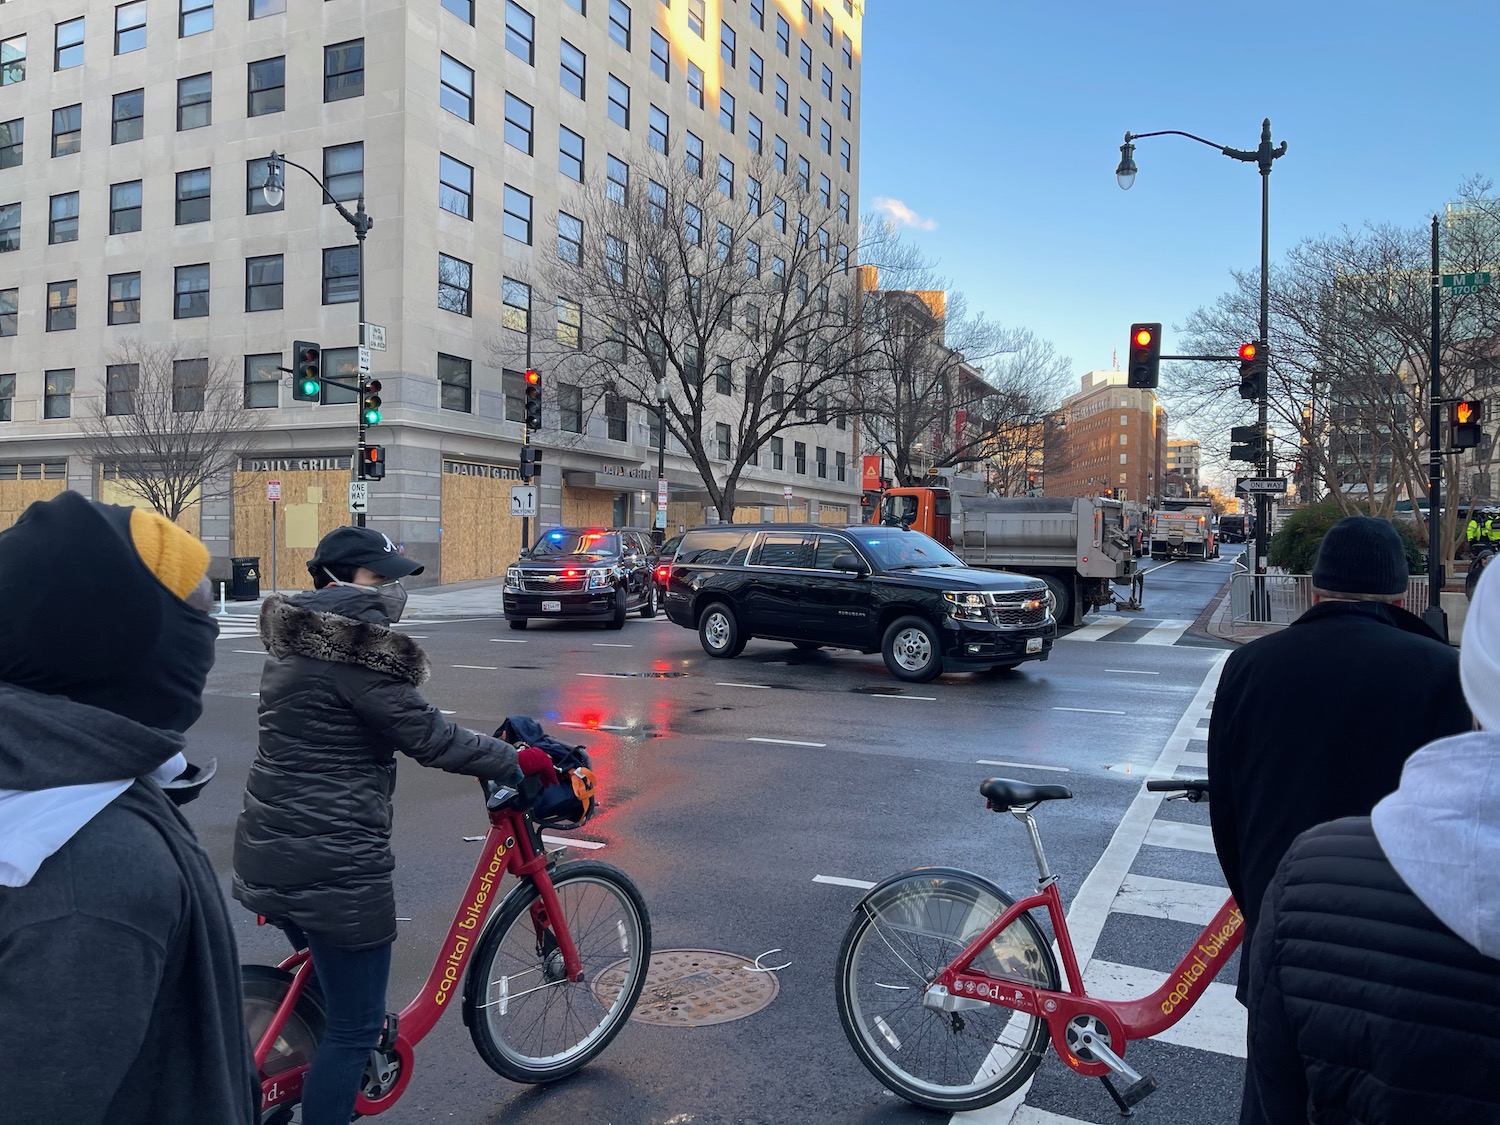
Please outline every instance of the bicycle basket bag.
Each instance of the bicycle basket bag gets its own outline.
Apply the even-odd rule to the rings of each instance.
[[[541,788],[533,799],[529,811],[533,820],[540,826],[562,830],[575,829],[586,823],[598,808],[595,792],[596,785],[590,759],[583,745],[566,744],[546,734],[540,724],[529,716],[511,716],[496,731],[494,736],[512,743],[532,746],[547,752],[558,774],[558,784]]]

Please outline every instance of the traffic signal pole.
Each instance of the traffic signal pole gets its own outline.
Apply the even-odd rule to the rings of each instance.
[[[366,310],[364,245],[367,232],[372,223],[365,209],[364,197],[362,191],[358,197],[356,211],[350,221],[355,230],[357,242],[357,271],[358,285],[359,355],[363,355],[366,344]],[[356,403],[358,414],[358,423],[354,480],[361,479],[366,435],[365,404],[367,380],[367,374],[361,366],[358,372]],[[356,516],[356,525],[362,527],[366,526],[366,514],[360,511]],[[348,214],[340,204],[339,211],[348,219]]]
[[[1444,581],[1440,547],[1442,520],[1441,484],[1443,451],[1440,436],[1442,417],[1440,362],[1440,306],[1441,280],[1439,250],[1439,219],[1434,215],[1431,228],[1431,303],[1429,449],[1429,488],[1427,573],[1428,579],[1428,604],[1422,615],[1424,620],[1446,642],[1448,638],[1447,619],[1441,604],[1441,591]]]

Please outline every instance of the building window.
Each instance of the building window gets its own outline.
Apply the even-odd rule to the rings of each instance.
[[[269,175],[269,158],[262,157],[247,161],[246,190],[246,214],[255,214],[284,210],[285,198],[273,206],[265,200],[263,189]]]
[[[732,253],[733,241],[733,230],[728,224],[721,221],[717,223],[715,254],[719,261],[728,261]],[[728,308],[729,298],[726,298],[724,308]]]
[[[688,0],[688,21],[689,29],[700,38],[704,37],[706,17],[706,10],[705,0]]]
[[[733,69],[736,65],[737,39],[734,31],[726,21],[721,21],[721,36],[720,49],[721,59],[726,67]]]
[[[50,283],[48,287],[47,316],[47,324],[46,328],[47,332],[74,330],[76,326],[77,280],[72,280]]]
[[[322,356],[324,373],[346,382],[355,382],[358,377],[358,347],[324,348]],[[346,404],[355,402],[357,398],[356,392],[339,387],[325,380],[322,387],[321,404]]]
[[[78,237],[79,195],[76,191],[52,196],[50,200],[49,229],[49,244],[55,244],[76,241]]]
[[[574,265],[581,265],[582,220],[567,213],[558,211],[558,236],[557,253],[559,258]]]
[[[106,367],[105,396],[105,414],[111,416],[128,416],[136,413],[135,397],[139,381],[139,365],[134,363],[112,364]]]
[[[211,208],[211,169],[203,168],[176,173],[176,225],[183,225],[209,221]]]
[[[716,393],[727,396],[733,393],[732,369],[729,361],[723,357],[717,357],[714,370],[715,386]]]
[[[750,86],[757,92],[764,92],[764,60],[753,48],[749,53],[749,66]]]
[[[607,110],[609,119],[624,128],[629,129],[630,88],[611,73],[608,78],[608,105]]]
[[[799,99],[799,121],[801,129],[806,136],[811,137],[811,130],[812,116],[810,104],[804,99]]]
[[[750,149],[753,153],[758,155],[763,152],[762,138],[763,126],[761,119],[753,113],[747,113],[747,136]]]
[[[818,478],[827,479],[827,449],[823,447],[815,447],[815,474]]]
[[[531,287],[526,283],[507,277],[502,277],[502,313],[501,324],[503,328],[517,332],[530,334],[531,299]]]
[[[785,17],[778,13],[776,17],[776,26],[775,35],[777,45],[785,57],[790,57],[790,26]]]
[[[84,18],[78,17],[55,25],[55,39],[54,70],[58,71],[81,66],[83,62]]]
[[[253,20],[276,14],[284,14],[286,10],[286,0],[250,0],[249,18]]]
[[[503,199],[504,203],[503,233],[507,237],[527,245],[532,244],[532,197],[507,183],[504,187]]]
[[[136,180],[111,185],[109,231],[110,235],[140,231],[141,225],[142,181]]]
[[[200,412],[204,409],[205,392],[208,376],[208,360],[203,358],[173,360],[173,411],[179,413]]]
[[[582,433],[583,427],[582,388],[576,384],[559,383],[557,398],[559,413],[559,429],[566,432]]]
[[[832,155],[832,140],[833,136],[831,123],[826,119],[820,119],[820,147],[825,154]]]
[[[843,62],[846,68],[852,69],[852,42],[848,33],[842,34],[842,54]]]
[[[559,343],[573,350],[580,350],[582,346],[582,307],[579,302],[560,297],[556,300],[556,336]]]
[[[788,169],[788,148],[786,140],[777,134],[773,142],[773,163],[779,173],[786,174]]]
[[[703,140],[689,131],[685,135],[685,165],[688,172],[694,176],[701,177],[703,172]]]
[[[525,417],[524,399],[525,389],[524,375],[520,370],[502,369],[502,390],[505,402],[504,415],[506,421],[523,422]]]
[[[807,157],[799,156],[797,160],[797,183],[800,190],[807,192],[811,190],[810,177],[810,163]]]
[[[630,47],[631,19],[631,10],[624,0],[609,0],[609,13],[608,17],[610,38],[628,51]]]
[[[473,0],[441,0],[441,6],[448,11],[472,26],[474,22],[474,9]]]
[[[467,317],[471,315],[472,267],[470,263],[439,252],[438,259],[438,308]]]
[[[806,475],[807,464],[806,451],[806,443],[801,441],[794,442],[794,472],[800,475]]]
[[[505,96],[505,125],[504,136],[507,144],[529,156],[533,154],[533,133],[534,111],[531,105],[507,92]]]
[[[728,461],[731,457],[731,427],[725,423],[715,423],[715,452],[718,459]]]
[[[71,401],[75,380],[75,369],[55,369],[45,371],[44,392],[44,407],[43,416],[47,419],[65,419],[71,417]]]
[[[628,407],[625,398],[612,392],[606,394],[604,400],[604,409],[606,421],[607,439],[615,441],[626,441],[628,434]]]
[[[472,365],[470,360],[438,352],[437,363],[437,374],[440,385],[440,405],[442,409],[467,413],[472,411]]]
[[[629,164],[608,153],[606,165],[606,180],[605,191],[607,199],[621,205],[626,203],[628,195]]]
[[[324,101],[329,102],[362,96],[364,92],[363,40],[359,39],[325,47],[324,88]]]
[[[114,55],[120,55],[144,49],[146,42],[146,7],[145,0],[136,0],[116,7],[115,18]]]
[[[18,118],[0,124],[0,169],[20,166],[23,161],[24,119]]]
[[[819,197],[821,205],[825,208],[831,207],[832,199],[832,194],[831,181],[826,174],[820,174],[819,181]]]
[[[447,55],[442,53],[440,67],[440,86],[439,99],[441,107],[464,121],[473,123],[474,72],[468,67]]]
[[[506,50],[529,65],[534,65],[534,39],[535,35],[534,16],[513,0],[506,0]]]
[[[144,89],[138,89],[120,93],[113,96],[112,114],[112,145],[141,139],[143,133]]]
[[[0,421],[7,422],[12,421],[12,408],[15,395],[15,373],[0,375]],[[13,290],[0,290],[0,303],[2,303],[6,293],[13,293]],[[0,323],[3,323],[3,313],[0,313]],[[0,335],[7,334],[0,330]]]
[[[660,33],[653,29],[650,35],[650,68],[652,73],[665,81],[670,81],[670,53],[668,41]]]
[[[835,452],[835,458],[836,480],[839,482],[845,482],[847,477],[847,455],[845,451],[840,450]]]
[[[720,193],[729,198],[733,198],[734,191],[733,187],[734,181],[734,165],[727,157],[720,155],[718,162],[718,189]]]
[[[177,131],[183,131],[208,126],[211,122],[212,75],[206,73],[178,80],[177,97]]]
[[[605,235],[605,274],[608,279],[616,283],[624,283],[628,274],[628,244],[614,235]]]
[[[841,220],[847,224],[850,220],[850,197],[847,191],[839,190],[839,212]]]
[[[110,275],[108,281],[109,302],[106,322],[110,325],[131,324],[140,323],[140,304],[141,276],[139,272],[133,272]]]
[[[771,468],[778,471],[784,469],[784,439],[780,437],[772,437],[770,441],[771,451]]]
[[[214,25],[214,0],[179,0],[179,37],[186,37],[210,31]]]
[[[702,210],[694,204],[689,203],[684,206],[684,236],[687,242],[692,245],[701,245],[703,232],[702,230],[703,216]]]
[[[822,89],[825,99],[831,102],[833,94],[833,72],[825,63],[821,68],[821,77]]]
[[[689,60],[686,65],[688,96],[689,102],[700,109],[704,107],[704,73],[696,64]]]
[[[357,245],[322,249],[322,305],[358,302],[360,284],[359,249]]]
[[[355,201],[363,192],[363,142],[355,142],[347,144],[324,148],[323,177],[327,191],[336,201]]]
[[[283,307],[283,255],[278,254],[246,258],[246,299],[245,308],[247,312],[278,310]]]
[[[775,80],[775,89],[774,98],[776,109],[784,116],[789,114],[789,85],[784,78],[778,75]]]
[[[18,83],[25,80],[27,40],[25,33],[0,40],[0,86]]]
[[[847,172],[851,172],[851,146],[850,141],[846,138],[840,138],[840,165],[843,171]]]
[[[787,227],[787,207],[784,199],[778,195],[773,197],[772,209],[773,217],[773,224],[778,233],[785,234]]]
[[[812,52],[808,43],[805,40],[800,42],[800,66],[803,77],[810,80],[812,77]]]
[[[75,104],[70,106],[54,109],[52,117],[52,157],[58,157],[77,153],[81,146],[81,104]]]
[[[281,376],[279,369],[283,362],[282,353],[270,353],[244,356],[244,406],[249,409],[275,408],[279,406],[279,384]]]
[[[18,320],[19,292],[18,288],[0,289],[0,337],[16,336],[18,329]]]
[[[439,204],[441,208],[466,219],[472,220],[473,190],[473,167],[440,152],[440,173]]]
[[[174,319],[182,319],[209,316],[209,294],[210,268],[207,263],[176,267],[174,273]]]
[[[559,173],[582,184],[584,177],[584,138],[565,126],[559,126]]]
[[[852,120],[852,95],[850,89],[846,86],[841,87],[841,107],[843,117],[847,120]]]
[[[746,251],[745,258],[746,274],[753,278],[759,278],[761,271],[761,248],[759,243],[753,240],[747,240],[745,247]],[[750,315],[753,310],[758,325],[759,310],[757,306],[751,305],[747,307],[747,332],[749,328]]]
[[[669,126],[669,116],[654,105],[650,105],[648,128],[648,143],[650,148],[663,154],[667,154],[668,148]]]
[[[752,21],[758,30],[764,30],[764,4],[765,0],[750,0],[750,12]]]
[[[561,88],[581,99],[585,98],[585,81],[586,59],[584,53],[567,41],[562,39],[561,44],[560,82]]]
[[[251,117],[285,111],[285,56],[248,63],[248,93],[247,116]]]
[[[728,91],[720,90],[720,106],[719,117],[721,126],[732,134],[735,130],[735,114],[736,110],[735,99]]]

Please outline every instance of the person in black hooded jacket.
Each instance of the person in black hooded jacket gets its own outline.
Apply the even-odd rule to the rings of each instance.
[[[259,1095],[243,1020],[238,956],[223,894],[212,866],[177,807],[213,772],[189,767],[183,755],[184,733],[199,717],[217,631],[209,615],[208,549],[155,512],[96,503],[67,490],[50,501],[34,503],[0,538],[0,876],[0,1119],[10,1125],[250,1125],[258,1120]]]
[[[399,619],[406,600],[400,578],[423,571],[383,534],[364,527],[341,527],[324,536],[308,565],[316,589],[290,597],[268,596],[260,613],[260,633],[269,655],[262,677],[259,708],[259,751],[252,766],[234,840],[234,896],[248,908],[275,921],[310,948],[327,1007],[325,1032],[303,1086],[303,1125],[348,1125],[366,1061],[385,1023],[385,992],[396,925],[390,842],[396,751],[447,771],[516,785],[525,771],[556,781],[548,755],[461,728],[445,719],[417,690],[430,674],[428,659],[415,641],[389,627]]]

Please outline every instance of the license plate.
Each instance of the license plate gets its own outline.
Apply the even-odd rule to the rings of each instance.
[[[1027,638],[1025,653],[1032,654],[1041,652],[1043,647],[1043,638],[1039,637]]]
[[[557,600],[544,600],[541,604],[541,610],[545,613],[556,613],[561,611],[561,602]]]

